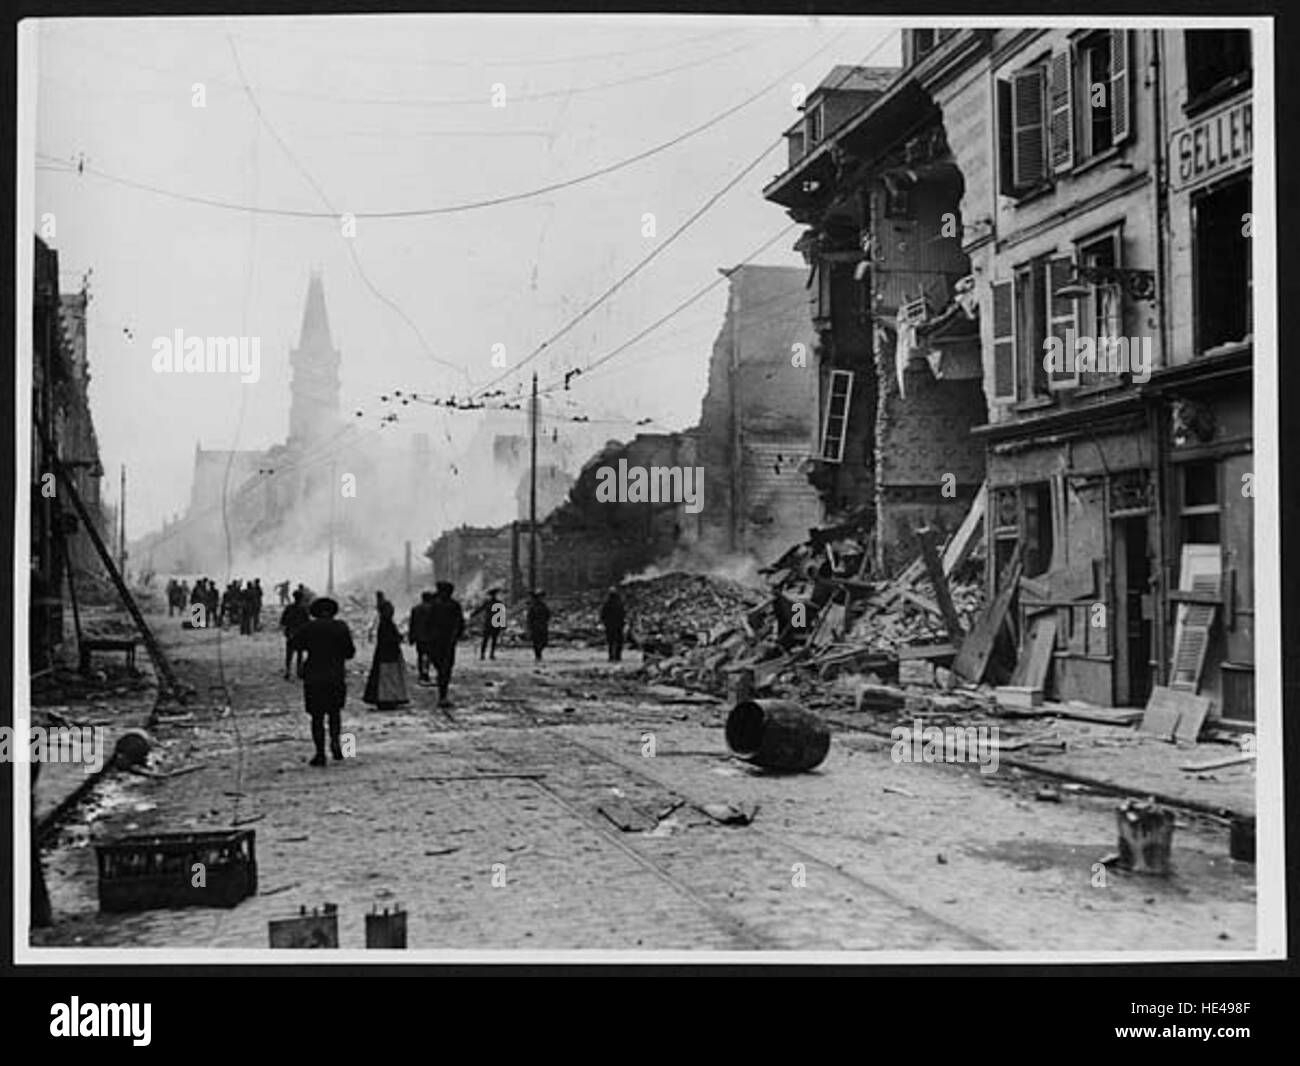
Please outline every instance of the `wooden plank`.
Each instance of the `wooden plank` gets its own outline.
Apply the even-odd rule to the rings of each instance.
[[[963,643],[953,666],[954,672],[970,681],[978,684],[982,679],[992,652],[997,635],[1006,619],[1011,602],[1017,592],[1021,568],[1018,546],[999,593],[992,604],[986,609],[978,623]]]
[[[622,799],[603,800],[596,810],[624,832],[640,832],[655,828],[658,823]]]
[[[1142,733],[1173,742],[1179,718],[1185,706],[1179,699],[1179,694],[1168,688],[1156,685],[1151,694],[1139,729]]]
[[[950,643],[930,645],[911,645],[899,647],[897,651],[897,658],[900,662],[912,659],[938,659],[952,657],[958,652],[956,646]]]
[[[1046,603],[1052,598],[1050,586],[1045,582],[1033,578],[1021,577],[1019,585],[1022,597]]]
[[[981,529],[987,508],[988,487],[986,479],[981,485],[963,521],[946,546],[943,553],[943,573],[946,578],[965,561],[976,541],[976,533]]]
[[[1254,753],[1246,753],[1212,759],[1207,761],[1180,765],[1179,769],[1188,772],[1198,772],[1224,768],[1237,765],[1254,762],[1256,757]]]
[[[899,594],[901,598],[922,608],[937,617],[942,617],[941,609],[937,603],[909,589],[902,589]]]
[[[964,637],[964,631],[952,600],[951,593],[935,543],[935,532],[929,525],[916,530],[916,535],[920,544],[923,561],[935,591],[937,601],[950,639],[955,643],[959,643]]]
[[[1071,602],[1094,596],[1096,591],[1096,576],[1092,560],[1076,566],[1052,572],[1047,575],[1047,581],[1051,590],[1051,598],[1060,601]]]
[[[1180,742],[1195,744],[1213,702],[1211,698],[1198,696],[1194,694],[1181,692],[1177,694],[1184,707],[1175,730],[1175,739]]]
[[[999,705],[1020,709],[1040,707],[1042,703],[1042,690],[1031,686],[1017,685],[995,687],[995,697]]]
[[[1051,663],[1056,640],[1058,619],[1054,613],[1036,615],[1029,624],[1025,649],[1017,664],[1018,680],[1013,676],[1013,683],[1041,690],[1045,687],[1046,676]]]

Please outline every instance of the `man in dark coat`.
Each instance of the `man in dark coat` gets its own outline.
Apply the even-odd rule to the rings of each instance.
[[[626,616],[624,605],[617,588],[611,587],[601,610],[601,619],[605,632],[609,661],[620,662],[622,654]]]
[[[429,606],[428,627],[431,660],[435,669],[440,707],[451,706],[447,696],[454,662],[456,645],[465,631],[465,619],[461,605],[452,596],[455,587],[449,582],[439,581],[436,585],[437,592]]]
[[[537,589],[532,591],[527,613],[527,623],[536,661],[542,661],[542,654],[548,643],[549,622],[551,615],[551,611],[544,601],[544,591]]]
[[[280,627],[285,637],[285,652],[284,677],[287,681],[291,676],[291,663],[296,654],[297,662],[300,668],[303,662],[303,653],[300,649],[295,653],[292,643],[292,637],[299,628],[309,622],[311,617],[306,606],[303,602],[303,594],[299,591],[295,591],[292,603],[285,607],[280,618]]]
[[[501,634],[506,629],[506,614],[505,605],[500,596],[498,587],[488,590],[488,598],[475,613],[482,612],[484,617],[480,650],[480,661],[488,657],[495,661],[495,650]]]
[[[429,627],[430,606],[434,599],[434,593],[426,591],[421,593],[421,598],[411,609],[408,621],[408,641],[416,647],[418,682],[428,683],[431,651]]]
[[[260,584],[260,578],[254,578],[250,587],[252,622],[252,632],[261,632],[261,614],[263,607],[264,592]]]
[[[316,753],[309,763],[318,767],[326,765],[324,750],[325,719],[328,718],[332,755],[337,760],[344,758],[340,743],[341,712],[346,700],[346,661],[355,657],[355,648],[351,633],[346,624],[336,619],[339,604],[328,596],[314,599],[309,610],[312,620],[297,629],[290,641],[292,649],[304,651],[307,656],[303,676],[305,708],[311,719],[311,731]]]

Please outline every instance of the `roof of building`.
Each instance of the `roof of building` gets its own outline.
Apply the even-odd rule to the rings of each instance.
[[[860,92],[870,91],[880,92],[887,88],[900,73],[902,67],[864,67],[840,64],[835,66],[814,90],[813,94],[829,91]]]

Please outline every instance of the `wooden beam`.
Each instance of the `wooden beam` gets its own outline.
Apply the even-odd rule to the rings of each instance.
[[[955,643],[960,643],[965,634],[951,597],[951,593],[935,543],[935,531],[927,526],[915,531],[921,547],[922,558],[935,590],[936,596],[950,639]]]
[[[987,508],[988,489],[986,480],[981,485],[964,520],[945,548],[943,554],[943,574],[948,577],[967,558],[976,540],[975,535],[982,525]]]

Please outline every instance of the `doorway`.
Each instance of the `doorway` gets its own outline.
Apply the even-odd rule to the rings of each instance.
[[[1152,628],[1154,617],[1152,578],[1152,562],[1149,541],[1149,519],[1145,516],[1120,518],[1114,522],[1113,565],[1115,597],[1114,640],[1115,668],[1114,688],[1116,706],[1145,706],[1151,691]]]

